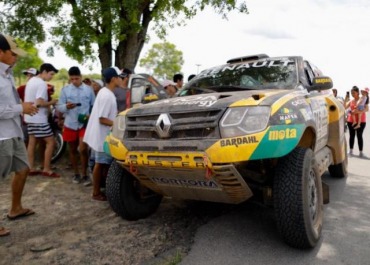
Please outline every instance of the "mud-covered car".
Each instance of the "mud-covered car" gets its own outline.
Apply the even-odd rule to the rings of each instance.
[[[105,149],[115,159],[109,170],[107,181],[107,197],[114,211],[125,219],[134,220],[145,217],[155,212],[163,196],[194,200],[239,204],[254,196],[274,208],[278,230],[289,245],[299,248],[310,248],[315,246],[320,238],[323,220],[323,204],[329,202],[329,188],[320,178],[327,169],[333,177],[344,178],[347,174],[347,160],[344,130],[344,107],[328,90],[332,87],[332,80],[324,75],[312,64],[298,56],[279,57],[271,58],[262,54],[229,60],[226,64],[202,71],[180,92],[178,97],[156,101],[121,113],[114,122],[111,134],[106,138]]]

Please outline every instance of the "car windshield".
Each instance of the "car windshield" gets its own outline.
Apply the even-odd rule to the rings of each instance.
[[[288,89],[294,87],[297,81],[297,72],[296,61],[286,58],[270,58],[251,62],[245,62],[237,64],[225,65],[209,69],[203,71],[187,84],[183,90],[178,94],[180,96],[216,92],[225,92],[245,90],[264,89]]]

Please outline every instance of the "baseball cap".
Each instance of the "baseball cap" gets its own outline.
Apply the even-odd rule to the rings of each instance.
[[[3,51],[10,50],[14,53],[20,56],[25,56],[27,53],[22,49],[18,47],[18,46],[12,37],[8,35],[0,34],[0,49],[5,50]]]
[[[30,74],[34,75],[34,76],[38,74],[38,73],[37,69],[33,68],[29,68],[27,69],[22,71],[22,73],[26,75],[26,74]]]
[[[361,91],[367,91],[365,92],[369,93],[369,88],[365,88]]]
[[[165,80],[162,82],[162,86],[165,88],[170,85],[176,86],[176,83],[170,80]]]
[[[98,79],[94,79],[93,82],[97,83],[100,87],[104,87],[104,85],[103,81]]]
[[[112,67],[110,67],[103,70],[103,76],[105,80],[109,80],[114,77],[119,77],[123,78],[127,76],[128,75],[123,75],[121,70],[118,67],[114,66]]]

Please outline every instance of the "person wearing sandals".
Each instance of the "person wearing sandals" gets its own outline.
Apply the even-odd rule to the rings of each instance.
[[[32,102],[39,108],[39,112],[35,115],[25,115],[24,119],[27,124],[29,139],[27,148],[30,167],[31,168],[30,175],[33,175],[41,173],[43,176],[55,178],[60,177],[57,173],[53,172],[51,168],[51,160],[55,145],[54,133],[48,121],[50,106],[55,105],[57,102],[56,98],[49,101],[48,92],[48,87],[46,82],[51,80],[58,71],[52,64],[45,63],[40,66],[39,74],[31,78],[27,83],[25,91],[25,102]],[[36,144],[37,140],[41,140],[45,142],[44,163],[42,172],[39,172],[34,168]]]
[[[100,201],[106,201],[107,199],[105,195],[101,190],[101,180],[108,170],[113,158],[105,153],[103,147],[105,139],[108,133],[118,112],[116,98],[113,92],[116,87],[123,87],[123,80],[125,76],[119,68],[115,67],[108,67],[103,72],[103,76],[107,85],[100,90],[96,98],[87,126],[85,135],[83,140],[89,145],[94,152],[95,156],[95,164],[93,170],[93,190],[92,199]]]
[[[27,153],[23,138],[24,137],[21,125],[21,114],[35,115],[39,110],[30,102],[21,102],[18,94],[15,88],[15,82],[12,72],[12,68],[17,61],[17,57],[27,55],[22,49],[18,48],[12,37],[0,33],[0,129],[0,178],[4,178],[10,175],[11,171],[15,173],[12,179],[11,189],[12,199],[11,207],[6,217],[10,220],[15,220],[20,218],[29,216],[35,213],[34,211],[23,207],[21,201],[24,188],[29,169]],[[10,230],[0,225],[0,237],[7,236],[10,234]]]

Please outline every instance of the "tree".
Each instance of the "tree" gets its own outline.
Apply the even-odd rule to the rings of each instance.
[[[45,0],[34,0],[30,1],[18,0],[0,0],[0,27],[6,32],[10,32],[15,36],[21,37],[27,41],[32,41],[36,43],[44,42],[48,35],[55,45],[63,48],[67,55],[81,63],[93,60],[98,56],[103,68],[111,66],[114,58],[116,66],[134,69],[136,65],[144,44],[148,37],[149,24],[154,21],[154,30],[158,36],[164,37],[168,28],[185,24],[186,20],[190,19],[208,6],[213,8],[218,13],[226,18],[228,13],[234,10],[244,13],[248,13],[245,1],[237,0],[145,0],[58,0],[51,1]]]
[[[184,62],[181,51],[177,50],[175,45],[168,42],[160,43],[153,44],[152,48],[148,52],[145,57],[140,60],[140,66],[147,68],[153,71],[153,74],[164,79],[168,79],[172,78],[173,74],[181,71],[181,66]]]
[[[38,55],[38,51],[36,47],[31,43],[27,43],[21,40],[17,39],[16,40],[18,46],[27,52],[27,56],[23,57],[18,57],[17,62],[13,69],[14,73],[14,75],[16,78],[17,84],[19,85],[24,82],[25,82],[26,78],[23,74],[22,71],[29,68],[34,68],[39,69],[39,68],[43,61],[42,60]]]

